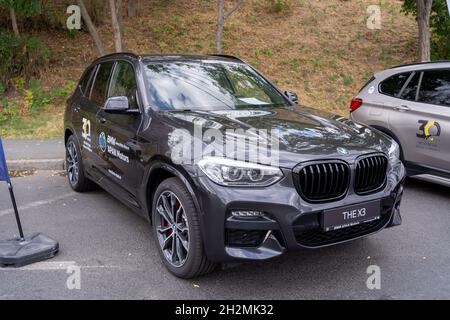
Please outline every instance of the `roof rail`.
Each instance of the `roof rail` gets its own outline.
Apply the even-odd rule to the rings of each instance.
[[[101,59],[115,56],[126,55],[131,56],[139,60],[140,56],[134,53],[130,52],[114,52],[116,53],[112,53],[104,55],[95,59],[94,61],[100,60]]]
[[[210,56],[220,57],[233,59],[236,60],[243,62],[244,62],[243,60],[237,57],[232,55],[220,54],[207,54]]]
[[[450,60],[435,60],[437,61],[422,62],[414,63],[399,65],[392,67],[389,69],[394,69],[402,67],[425,65],[429,64],[446,63],[450,63]]]

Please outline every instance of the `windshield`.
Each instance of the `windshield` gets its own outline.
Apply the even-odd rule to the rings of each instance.
[[[213,110],[234,109],[254,107],[288,105],[287,99],[263,78],[250,68],[242,64],[223,62],[166,62],[149,64],[145,70],[152,102],[161,110]]]

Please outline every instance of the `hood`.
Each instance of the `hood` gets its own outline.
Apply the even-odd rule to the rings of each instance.
[[[186,130],[192,135],[198,137],[200,132],[204,135],[200,138],[211,148],[216,147],[221,148],[221,141],[217,137],[211,138],[215,132],[236,139],[248,137],[257,137],[259,145],[264,144],[273,145],[274,139],[278,141],[275,145],[279,151],[279,160],[280,166],[291,167],[303,161],[322,159],[338,158],[352,162],[358,155],[375,152],[387,152],[390,145],[390,139],[378,131],[364,126],[346,118],[321,111],[304,107],[283,107],[281,108],[267,108],[236,110],[204,111],[178,111],[164,112],[164,117],[174,128]],[[198,129],[194,132],[194,123]],[[226,155],[230,155],[227,150]]]

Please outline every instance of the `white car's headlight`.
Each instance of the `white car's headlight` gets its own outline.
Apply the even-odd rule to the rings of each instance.
[[[393,163],[399,161],[400,157],[400,147],[398,143],[394,140],[392,138],[392,143],[390,147],[388,152],[389,154],[389,159],[391,163]]]
[[[241,161],[216,157],[206,157],[199,161],[198,164],[199,168],[213,181],[218,184],[226,186],[241,186],[245,187],[260,186],[268,186],[282,179],[283,178],[283,174],[280,168]]]

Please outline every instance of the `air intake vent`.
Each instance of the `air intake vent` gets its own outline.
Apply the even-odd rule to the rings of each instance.
[[[386,176],[388,165],[388,159],[383,155],[376,155],[363,158],[358,160],[356,169],[355,186],[355,192],[358,194],[367,194],[376,192],[380,190],[385,184],[386,180]]]
[[[323,202],[334,201],[344,197],[348,189],[350,178],[350,169],[346,163],[338,161],[329,161],[325,162],[317,163],[301,166],[294,170],[294,180],[297,190],[301,197],[310,202]]]

